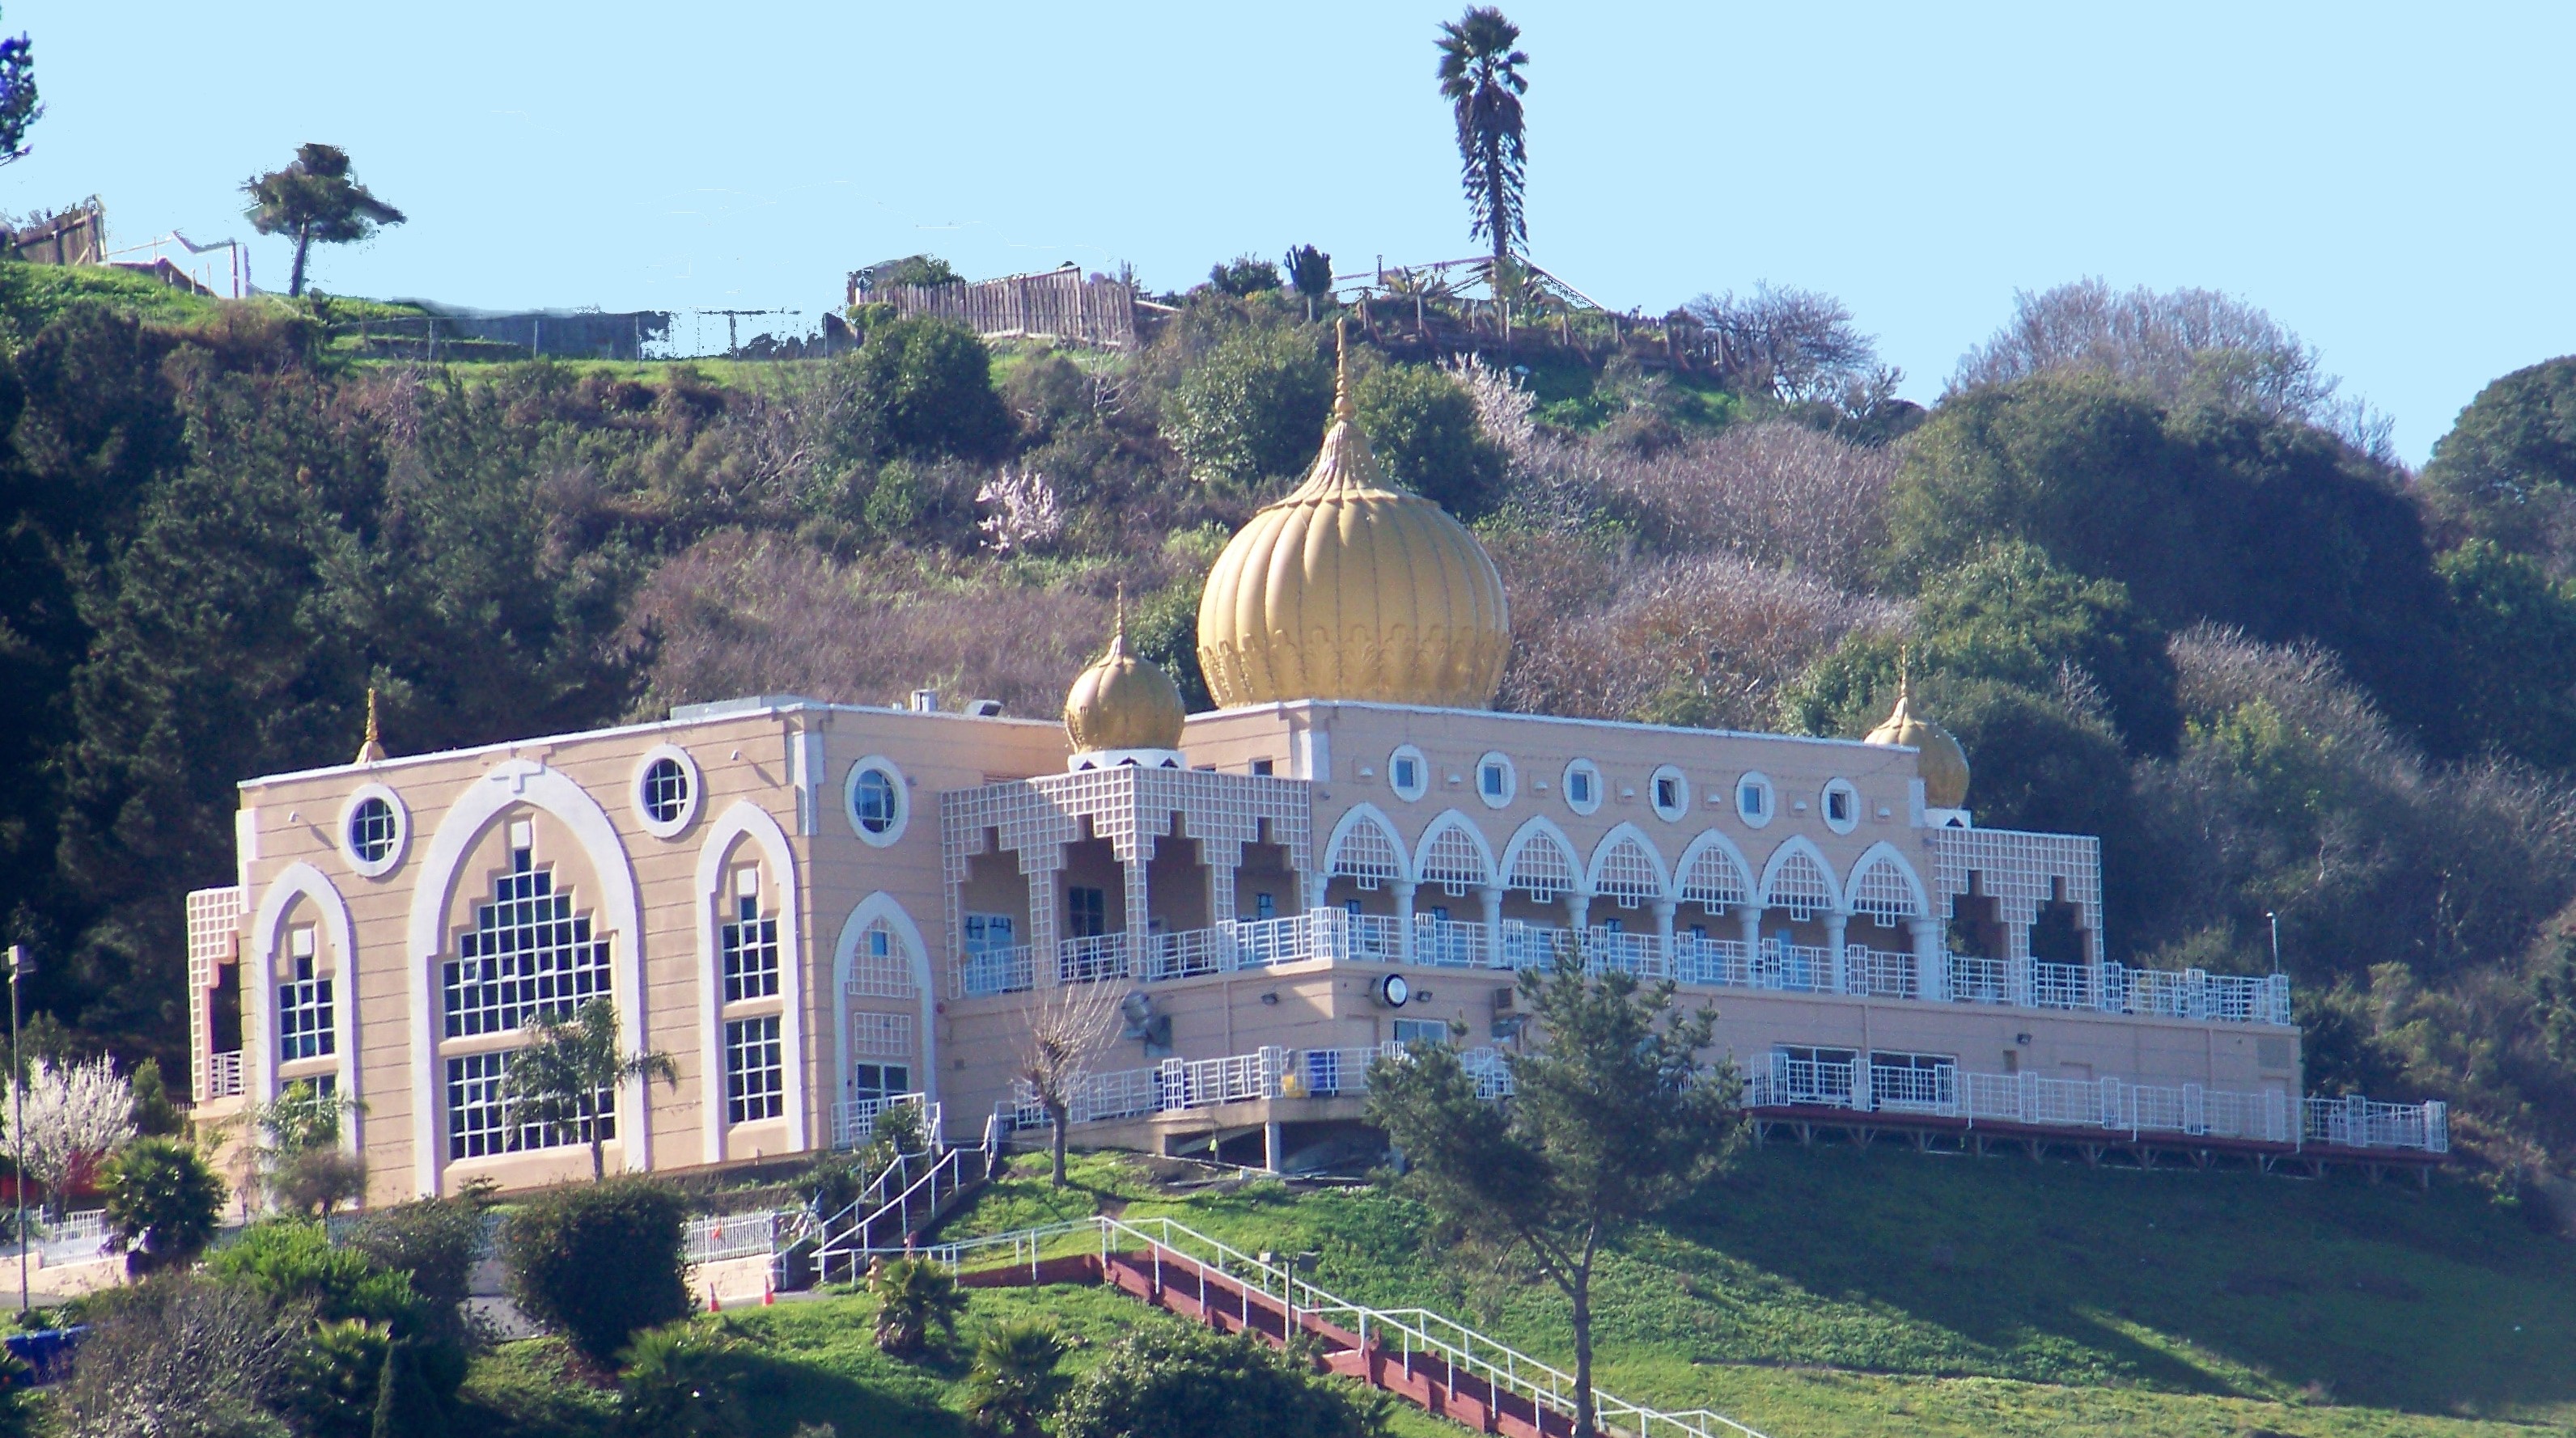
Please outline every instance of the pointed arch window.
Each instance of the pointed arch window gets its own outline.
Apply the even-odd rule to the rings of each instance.
[[[496,881],[492,901],[475,905],[475,928],[460,937],[458,956],[442,964],[445,1037],[456,1038],[518,1030],[538,1015],[569,1014],[589,1000],[611,993],[609,940],[594,934],[591,916],[575,912],[571,895],[556,888],[552,869],[535,867],[531,849],[513,842],[511,870]]]

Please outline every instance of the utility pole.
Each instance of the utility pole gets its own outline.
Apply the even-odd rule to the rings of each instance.
[[[2269,922],[2272,957],[2272,973],[2277,976],[2281,973],[2280,944],[2277,912],[2267,912],[2267,918]]]
[[[11,1019],[10,1076],[11,1111],[10,1128],[15,1144],[15,1170],[12,1178],[15,1201],[14,1234],[18,1243],[21,1297],[19,1312],[22,1316],[29,1311],[29,1256],[27,1250],[23,1112],[24,1066],[20,1043],[20,976],[33,970],[23,944],[11,944],[7,951]]]

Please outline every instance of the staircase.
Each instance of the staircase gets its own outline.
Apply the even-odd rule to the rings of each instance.
[[[1298,1278],[1288,1267],[1246,1254],[1168,1219],[1128,1221],[1105,1217],[920,1249],[922,1255],[951,1265],[965,1287],[996,1287],[1099,1281],[1168,1311],[1230,1333],[1250,1332],[1281,1348],[1299,1334],[1321,1346],[1329,1370],[1394,1395],[1430,1413],[1503,1438],[1567,1438],[1574,1432],[1574,1377],[1427,1309],[1379,1309],[1341,1299]],[[1599,1431],[1641,1438],[1764,1438],[1756,1430],[1707,1409],[1666,1413],[1618,1398],[1593,1388]]]
[[[821,1281],[856,1281],[874,1255],[906,1253],[962,1200],[988,1181],[1002,1156],[1003,1129],[998,1114],[988,1121],[982,1147],[954,1147],[935,1136],[928,1152],[900,1156],[862,1193],[837,1213],[814,1221],[810,1232],[816,1272]]]

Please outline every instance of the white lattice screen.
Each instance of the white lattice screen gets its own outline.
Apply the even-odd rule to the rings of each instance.
[[[1682,900],[1714,908],[1742,906],[1750,902],[1752,881],[1737,858],[1725,848],[1713,845],[1696,855],[1679,879],[1678,890]]]
[[[1893,856],[1883,852],[1870,859],[1855,877],[1850,889],[1851,907],[1855,913],[1869,916],[1887,925],[1920,915],[1920,906],[1904,871]]]
[[[849,1014],[849,1033],[850,1051],[854,1057],[911,1058],[916,1056],[916,1020],[912,1015],[857,1011]]]
[[[1763,893],[1762,902],[1766,908],[1787,910],[1794,919],[1803,921],[1816,912],[1832,908],[1833,886],[1825,870],[1803,848],[1789,851],[1772,873]]]
[[[1533,834],[1513,858],[1504,887],[1524,891],[1540,902],[1548,902],[1578,887],[1574,857],[1554,834],[1543,831]]]
[[[1662,899],[1663,883],[1654,858],[1633,834],[1620,834],[1598,858],[1593,883],[1594,893],[1614,900],[1624,907]]]
[[[1442,825],[1424,848],[1419,876],[1423,883],[1440,885],[1450,896],[1457,897],[1492,883],[1492,871],[1485,853],[1471,834],[1455,824]]]

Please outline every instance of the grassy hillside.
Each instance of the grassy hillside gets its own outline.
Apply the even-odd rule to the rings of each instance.
[[[1600,1321],[1604,1385],[1633,1398],[1729,1411],[1775,1434],[1956,1433],[2356,1434],[2501,1431],[2471,1420],[2558,1425],[2576,1419],[2576,1255],[2470,1189],[2111,1169],[1877,1150],[1760,1150],[1673,1222],[1607,1261]],[[1246,1247],[1318,1252],[1317,1282],[1352,1299],[1442,1307],[1542,1356],[1563,1357],[1564,1307],[1554,1294],[1511,1275],[1471,1273],[1434,1237],[1416,1206],[1378,1191],[1300,1194],[1265,1184],[1191,1196],[1159,1189],[1131,1159],[1087,1159],[1077,1188],[1059,1195],[1037,1178],[1002,1183],[956,1224],[956,1232],[994,1231],[1096,1210],[1168,1215]]]
[[[1880,1150],[1755,1151],[1698,1203],[1607,1263],[1601,1306],[1602,1382],[1616,1393],[1677,1408],[1715,1406],[1782,1438],[1880,1434],[2372,1438],[2394,1435],[2506,1435],[2576,1423],[2576,1254],[2463,1185],[2412,1186],[2082,1167]],[[950,1225],[959,1237],[1111,1211],[1136,1219],[1165,1214],[1246,1248],[1315,1253],[1315,1281],[1352,1299],[1442,1308],[1534,1353],[1563,1361],[1564,1306],[1517,1275],[1480,1270],[1443,1243],[1416,1206],[1384,1191],[1296,1192],[1266,1181],[1184,1189],[1159,1184],[1145,1161],[1098,1154],[1077,1160],[1075,1187],[1053,1191],[1031,1159]],[[714,1318],[754,1345],[753,1438],[786,1438],[803,1423],[831,1422],[845,1438],[955,1435],[967,1350],[995,1322],[1038,1313],[1074,1335],[1076,1371],[1136,1325],[1178,1321],[1095,1286],[976,1292],[952,1355],[919,1366],[888,1360],[869,1343],[872,1301],[847,1292]],[[479,1363],[468,1393],[495,1431],[526,1438],[586,1438],[606,1430],[610,1395],[568,1379],[552,1342],[511,1344]],[[1399,1407],[1396,1430],[1409,1438],[1462,1431]]]

